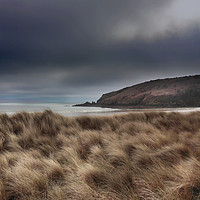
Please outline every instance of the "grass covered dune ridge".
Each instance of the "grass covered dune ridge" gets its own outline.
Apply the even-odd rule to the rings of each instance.
[[[5,114],[0,114],[0,200],[51,200],[80,199],[84,200],[89,199],[116,200],[120,199],[151,200],[200,199],[200,112],[195,112],[186,114],[157,112],[137,113],[132,113],[120,115],[93,117],[84,116],[75,118],[68,118],[50,111],[46,111],[41,113],[30,113],[22,112],[9,116]]]

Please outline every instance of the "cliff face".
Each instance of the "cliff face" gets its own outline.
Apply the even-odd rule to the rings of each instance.
[[[109,93],[103,94],[101,98],[97,102],[98,105],[107,106],[109,107],[116,106],[143,107],[185,107],[200,106],[200,74],[195,76],[190,76],[177,78],[161,79],[151,81],[143,83],[129,87],[116,91]]]

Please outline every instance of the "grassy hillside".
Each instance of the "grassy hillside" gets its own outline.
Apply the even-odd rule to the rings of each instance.
[[[158,199],[169,200],[188,200],[200,198],[200,113],[198,112],[183,115],[179,113],[156,113],[130,114],[107,117],[89,117],[67,118],[51,112],[52,111],[46,111],[42,113],[20,113],[10,116],[4,114],[0,116],[0,200],[63,200],[67,199],[80,200],[100,199],[105,200],[133,199],[138,200],[154,200]]]
[[[194,107],[200,107],[200,74],[195,76],[188,76],[184,77],[172,78],[153,80],[129,87],[116,91],[105,94],[103,94],[101,98],[97,101],[97,105],[107,107],[115,107],[119,106],[130,107]]]

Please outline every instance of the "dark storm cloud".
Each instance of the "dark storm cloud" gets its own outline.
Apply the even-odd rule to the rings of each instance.
[[[132,84],[148,79],[171,76],[199,73],[200,56],[199,58],[200,46],[199,14],[194,12],[185,12],[188,7],[188,2],[184,0],[180,4],[179,0],[174,1],[170,0],[142,0],[138,1],[134,0],[70,0],[66,1],[62,0],[55,1],[51,0],[31,0],[27,1],[23,0],[0,0],[0,90],[2,94],[17,94],[60,95],[89,94],[100,95],[102,92],[117,89],[128,84]],[[193,4],[199,4],[196,0],[192,0],[190,5],[193,10],[197,6]]]
[[[0,14],[1,31],[2,35],[1,48],[2,59],[9,62],[14,61],[23,62],[32,62],[39,63],[44,62],[55,63],[59,62],[64,63],[80,61],[90,58],[93,51],[95,51],[99,48],[105,48],[104,46],[112,43],[109,37],[112,29],[120,23],[129,19],[136,22],[138,18],[143,16],[146,12],[152,8],[156,11],[162,4],[157,0],[145,2],[146,1],[130,1],[132,0],[123,1],[119,0],[111,1],[83,0],[85,1],[76,0],[70,1],[28,1],[6,1],[1,1]]]

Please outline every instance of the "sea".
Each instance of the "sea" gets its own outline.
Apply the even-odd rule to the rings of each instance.
[[[14,114],[18,112],[22,112],[23,111],[31,113],[34,112],[42,112],[46,110],[50,110],[61,115],[69,117],[74,117],[87,115],[92,116],[103,116],[117,114],[121,114],[131,112],[139,112],[139,113],[143,112],[156,111],[161,112],[159,111],[168,112],[184,112],[184,113],[196,111],[200,111],[200,107],[196,108],[174,108],[164,109],[160,108],[156,109],[114,109],[110,108],[92,107],[82,107],[74,106],[74,104],[70,103],[0,103],[0,114],[6,113],[6,114],[10,115]]]
[[[15,114],[15,113],[24,111],[27,112],[31,113],[34,112],[42,112],[46,110],[50,110],[56,113],[69,117],[73,117],[85,115],[98,115],[96,116],[103,115],[111,115],[114,113],[118,114],[116,113],[126,112],[119,109],[104,108],[98,107],[82,107],[74,106],[74,104],[70,103],[0,103],[0,114],[5,113],[9,115]]]

